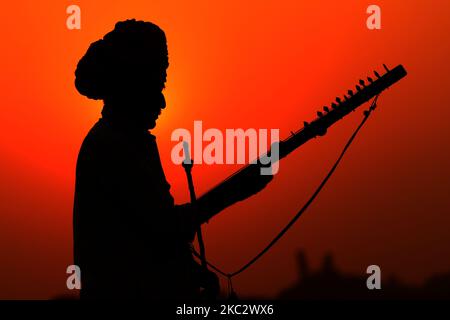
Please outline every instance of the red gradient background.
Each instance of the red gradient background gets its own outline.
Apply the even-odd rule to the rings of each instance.
[[[361,78],[384,63],[392,67],[401,62],[409,72],[409,76],[380,97],[380,106],[355,141],[342,164],[317,200],[294,227],[266,257],[234,280],[235,287],[240,294],[272,297],[297,279],[295,258],[296,249],[305,248],[313,267],[318,266],[325,252],[333,252],[339,269],[363,275],[368,265],[379,264],[384,279],[392,273],[407,282],[417,284],[431,274],[450,270],[449,161],[450,111],[448,107],[449,79],[449,2],[445,0],[377,1],[193,1],[85,1],[30,1],[2,1],[0,13],[0,71],[1,116],[0,137],[0,298],[49,298],[66,292],[66,267],[72,263],[72,207],[76,158],[82,139],[100,115],[101,102],[89,100],[77,93],[73,84],[76,64],[91,43],[113,29],[115,22],[129,18],[152,21],[162,27],[168,38],[170,62],[166,96],[168,106],[159,119],[155,130],[164,167],[176,201],[181,204],[189,198],[183,169],[170,161],[170,133],[177,128],[192,128],[194,120],[203,120],[203,128],[280,128],[281,138],[301,127],[303,120],[312,120],[317,109],[345,92]],[[274,236],[303,204],[326,173],[363,114],[359,110],[333,127],[325,137],[310,142],[281,163],[279,173],[267,189],[251,199],[226,210],[204,228],[209,259],[227,271],[233,271],[246,262]],[[194,167],[194,177],[199,195],[234,171],[236,166],[201,166]],[[382,30],[372,32],[366,28],[366,7],[376,3],[382,8]],[[66,7],[71,4],[80,5],[82,12],[82,30],[66,29]]]

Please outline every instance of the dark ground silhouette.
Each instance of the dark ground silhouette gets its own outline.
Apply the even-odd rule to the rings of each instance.
[[[335,267],[333,256],[329,255],[325,256],[321,268],[315,271],[310,270],[304,251],[298,251],[297,258],[299,281],[290,287],[285,289],[278,295],[277,299],[284,300],[325,299],[360,299],[365,300],[412,299],[450,299],[450,273],[440,274],[436,274],[426,279],[422,286],[410,286],[402,282],[395,277],[391,276],[386,278],[381,271],[381,290],[375,289],[369,290],[366,285],[366,281],[370,274],[355,275],[347,274],[340,271]]]

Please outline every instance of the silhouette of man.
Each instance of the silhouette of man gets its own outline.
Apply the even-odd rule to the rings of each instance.
[[[133,19],[117,23],[114,30],[92,44],[77,65],[75,85],[78,91],[89,98],[104,101],[102,116],[89,132],[83,142],[77,160],[73,223],[74,227],[74,260],[81,270],[81,298],[154,298],[158,299],[177,298],[199,298],[200,286],[218,292],[219,282],[215,273],[205,271],[192,259],[191,245],[198,223],[205,221],[199,217],[200,212],[208,215],[208,210],[216,212],[261,190],[270,180],[272,176],[260,176],[239,192],[239,199],[225,200],[226,193],[215,199],[224,198],[221,204],[205,204],[193,211],[189,204],[175,206],[162,168],[155,138],[148,130],[155,127],[157,118],[166,105],[163,93],[167,76],[168,56],[165,34],[159,27],[149,22],[137,21]]]

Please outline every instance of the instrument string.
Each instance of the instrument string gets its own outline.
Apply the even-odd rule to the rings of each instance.
[[[213,264],[207,261],[208,266],[220,274],[228,279],[229,296],[233,293],[232,278],[246,270],[258,260],[274,246],[295,223],[316,198],[333,174],[350,146],[368,119],[371,114],[376,108],[379,95],[376,95],[369,108],[363,112],[364,116],[362,121],[348,140],[336,161],[315,191],[309,199],[285,227],[275,236],[271,242],[256,255],[244,265],[236,271],[229,273],[225,272],[217,267]],[[193,253],[197,258],[201,258],[201,255],[193,247]]]

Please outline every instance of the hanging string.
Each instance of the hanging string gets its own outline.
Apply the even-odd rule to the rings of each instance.
[[[243,272],[257,261],[274,246],[294,224],[312,203],[316,198],[328,181],[335,171],[350,146],[359,132],[366,122],[372,111],[376,109],[379,95],[377,95],[373,100],[369,108],[363,112],[364,116],[362,121],[347,142],[344,147],[341,153],[332,167],[313,194],[299,211],[291,220],[277,235],[271,242],[252,259],[239,269],[231,273],[227,273],[221,270],[209,262],[206,263],[214,270],[228,279],[229,297],[231,298],[235,294],[232,285],[232,277],[233,277]],[[201,257],[199,253],[193,248],[193,253],[197,258]]]

